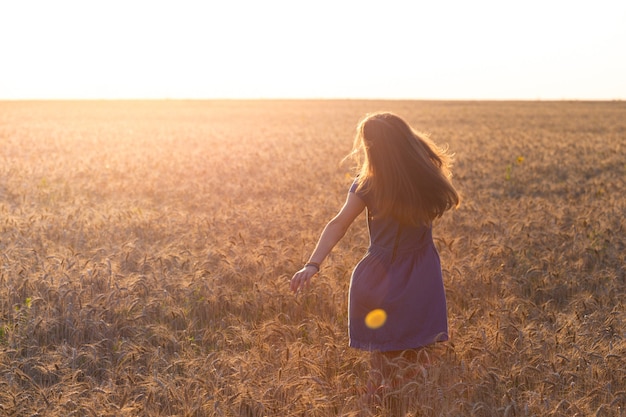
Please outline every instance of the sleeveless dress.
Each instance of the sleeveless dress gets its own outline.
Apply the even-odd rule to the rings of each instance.
[[[421,347],[440,341],[448,340],[447,311],[440,259],[432,238],[432,225],[415,227],[402,225],[392,218],[381,218],[376,216],[376,209],[366,195],[356,191],[357,185],[356,180],[349,189],[365,202],[370,242],[367,253],[356,266],[351,277],[349,293],[349,334],[351,347],[371,351],[397,351]]]

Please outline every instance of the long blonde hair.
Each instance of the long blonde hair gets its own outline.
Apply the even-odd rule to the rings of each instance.
[[[375,216],[391,216],[401,223],[414,226],[428,224],[448,210],[459,205],[460,197],[450,181],[452,156],[443,148],[438,147],[424,134],[415,131],[402,119],[393,113],[374,113],[365,117],[358,125],[351,155],[360,156],[357,191],[368,195],[376,209]]]

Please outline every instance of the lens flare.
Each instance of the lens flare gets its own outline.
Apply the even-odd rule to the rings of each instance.
[[[377,329],[384,325],[386,321],[387,317],[386,312],[382,309],[375,309],[370,311],[365,318],[365,322],[366,326],[372,329]]]

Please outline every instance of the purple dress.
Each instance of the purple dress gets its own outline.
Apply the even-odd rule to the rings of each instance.
[[[439,255],[432,239],[432,225],[416,227],[401,225],[392,218],[376,218],[376,209],[366,195],[356,191],[356,181],[349,190],[365,201],[367,209],[367,221],[370,239],[370,244],[367,253],[354,269],[351,279],[349,294],[349,325],[350,347],[371,351],[397,351],[425,346],[435,342],[448,340],[447,314],[446,301]],[[382,309],[386,314],[386,319],[380,327],[372,326],[371,322],[366,323],[366,317],[372,310]]]

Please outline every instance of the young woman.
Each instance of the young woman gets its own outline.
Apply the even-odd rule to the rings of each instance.
[[[371,364],[376,377],[374,384],[383,384],[390,374],[385,365],[392,359],[403,356],[415,359],[420,348],[448,338],[446,302],[439,256],[432,239],[432,221],[459,204],[460,198],[450,181],[451,159],[445,150],[439,148],[424,135],[416,132],[401,118],[391,113],[376,113],[366,117],[359,123],[352,153],[359,161],[360,171],[350,189],[345,203],[337,215],[326,225],[308,262],[291,278],[290,289],[296,293],[304,287],[319,270],[321,264],[359,214],[366,210],[370,241],[367,253],[354,269],[351,279],[349,294],[349,326],[350,346],[372,352]]]

